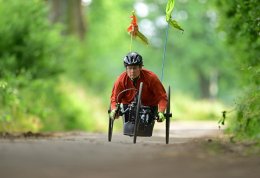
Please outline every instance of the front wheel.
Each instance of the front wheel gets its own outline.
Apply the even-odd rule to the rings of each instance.
[[[169,138],[170,124],[170,117],[172,117],[172,115],[170,111],[170,93],[171,95],[170,90],[170,85],[168,88],[167,100],[168,99],[167,107],[165,115],[166,119],[166,144],[170,143],[169,142]]]
[[[137,136],[139,125],[140,120],[140,116],[139,112],[141,104],[141,98],[142,94],[143,82],[140,83],[140,84],[137,102],[136,113],[135,121],[134,130],[134,135],[133,142],[135,145],[137,137]]]

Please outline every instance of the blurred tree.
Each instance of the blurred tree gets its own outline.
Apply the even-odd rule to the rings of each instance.
[[[127,1],[119,0],[115,2],[102,0],[98,1],[92,1],[90,5],[86,7],[85,14],[89,23],[88,32],[88,37],[86,41],[87,53],[81,60],[81,64],[86,64],[79,66],[79,73],[88,84],[98,89],[97,91],[109,90],[116,76],[124,70],[122,64],[122,58],[130,49],[130,37],[127,33],[126,29],[129,25],[131,19],[129,18],[133,9],[135,9],[138,19],[139,28],[149,39],[151,45],[145,46],[134,39],[132,50],[140,52],[143,56],[145,61],[145,66],[156,72],[160,76],[161,72],[162,60],[166,28],[165,13],[166,0],[162,1],[145,0]],[[173,17],[178,21],[185,31],[183,35],[178,31],[169,28],[169,34],[166,54],[165,77],[164,82],[173,85],[176,90],[189,93],[195,96],[205,98],[214,98],[219,97],[232,99],[234,92],[230,90],[236,85],[233,66],[230,61],[224,45],[221,32],[216,32],[217,24],[217,15],[212,2],[205,0],[187,1],[189,0],[176,0],[176,4],[173,13]],[[102,67],[102,71],[96,69],[106,64],[106,67]],[[228,95],[232,96],[226,97]]]
[[[121,58],[128,52],[130,39],[127,34],[126,30],[130,19],[129,17],[133,8],[131,0],[120,0],[114,1],[100,0],[97,1],[92,1],[90,5],[85,7],[85,15],[89,24],[88,30],[88,34],[86,34],[85,49],[85,55],[81,56],[80,63],[81,64],[78,69],[77,75],[80,75],[82,80],[89,86],[94,87],[96,92],[102,93],[106,90],[111,90],[112,84],[116,75],[120,73],[123,69]]]
[[[240,77],[241,84],[240,88],[243,93],[240,97],[237,107],[238,114],[236,118],[233,123],[234,127],[233,131],[239,135],[251,136],[255,137],[259,139],[260,129],[260,93],[259,89],[260,79],[260,42],[259,38],[260,30],[259,26],[260,22],[260,5],[258,0],[235,0],[233,1],[216,1],[219,8],[219,13],[222,17],[221,22],[221,28],[225,31],[229,48],[232,52],[233,56],[233,63],[237,66]]]
[[[236,64],[238,64],[242,66],[243,75],[240,76],[245,77],[243,81],[247,84],[248,82],[258,84],[260,83],[259,71],[258,73],[257,71],[259,68],[260,45],[259,34],[260,30],[259,28],[260,18],[259,20],[260,14],[260,3],[256,0],[237,0],[230,2],[217,2],[220,8],[220,14],[222,18],[222,24],[221,28],[225,30],[228,42],[232,49],[235,56],[235,60]],[[247,80],[252,77],[252,80]]]
[[[9,76],[17,76],[21,75],[26,76],[30,79],[52,77],[62,70],[62,65],[60,65],[62,56],[62,49],[57,48],[62,42],[59,37],[60,29],[52,27],[46,18],[47,13],[47,9],[44,3],[38,0],[33,2],[29,1],[21,2],[17,0],[4,1],[0,0],[0,70],[0,78],[5,78]]]
[[[83,11],[80,0],[28,0],[24,1],[16,0],[0,1],[0,116],[6,120],[18,119],[23,123],[38,123],[37,128],[49,130],[61,129],[90,129],[96,122],[93,112],[96,108],[91,101],[101,99],[108,100],[116,76],[125,70],[121,61],[125,54],[129,52],[131,39],[127,32],[131,13],[134,8],[138,17],[140,31],[149,38],[150,46],[145,46],[137,40],[133,40],[132,50],[143,54],[145,66],[152,70],[160,76],[166,27],[165,16],[165,8],[167,0],[158,1],[152,0],[119,0],[115,1],[101,0],[89,0]],[[231,74],[233,70],[222,43],[222,33],[216,33],[216,15],[214,9],[211,9],[211,2],[206,0],[177,0],[173,15],[185,30],[183,35],[178,31],[169,30],[169,36],[167,47],[164,84],[168,83],[172,85],[175,91],[180,91],[202,97],[217,97],[217,87],[221,88],[219,94],[230,90],[234,85],[235,81]],[[93,90],[99,99],[87,96],[83,102],[82,95],[76,96],[71,94],[84,93],[85,89],[90,96]],[[61,80],[57,80],[58,73],[63,70]],[[85,18],[88,23],[88,32],[86,33]],[[63,30],[64,36],[60,36],[62,29],[59,27],[66,27]],[[79,88],[83,83],[87,88]],[[63,25],[57,26],[60,21]]]
[[[65,25],[65,29],[64,33],[67,34],[75,34],[81,39],[83,39],[85,35],[86,29],[86,23],[84,19],[84,17],[82,13],[82,5],[81,0],[49,0],[50,8],[51,6],[50,13],[50,21],[54,23],[59,22]]]
[[[64,69],[64,64],[66,61],[65,50],[67,50],[66,38],[61,36],[61,28],[50,23],[48,19],[48,9],[46,3],[41,0],[28,0],[24,1],[16,0],[4,1],[6,0],[0,0],[0,131],[37,131],[40,129],[62,129],[72,127],[67,125],[71,118],[77,123],[76,109],[71,107],[63,108],[67,100],[58,89],[58,78]]]
[[[223,81],[226,81],[227,88],[232,88],[232,84],[234,86],[235,81],[232,75],[233,68],[228,59],[228,55],[225,49],[225,46],[221,37],[221,33],[216,31],[217,25],[217,15],[212,2],[205,0],[187,1],[189,0],[176,0],[175,6],[173,12],[173,18],[176,19],[185,30],[183,34],[176,30],[170,28],[168,34],[168,40],[166,54],[166,62],[165,69],[166,73],[165,78],[166,81],[174,81],[172,84],[178,89],[192,94],[201,98],[215,98],[225,94]],[[165,21],[165,12],[166,0],[158,2],[146,0],[147,1],[136,1],[137,14],[144,16],[140,20],[140,27],[151,40],[151,46],[157,54],[159,52],[162,57],[165,39],[165,33],[167,24]],[[158,59],[151,59],[156,66],[160,68],[161,57]],[[143,8],[145,5],[149,11],[145,14]]]

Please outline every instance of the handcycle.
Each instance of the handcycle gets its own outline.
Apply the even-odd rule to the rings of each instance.
[[[132,136],[133,138],[133,142],[135,145],[137,138],[137,136],[144,137],[151,137],[153,132],[153,129],[155,121],[158,121],[158,115],[156,106],[155,108],[154,108],[147,106],[142,105],[141,97],[142,95],[143,82],[141,82],[139,88],[139,89],[134,100],[134,101],[127,105],[123,105],[122,103],[117,103],[116,115],[118,116],[122,116],[124,120],[124,135]],[[165,135],[166,133],[165,140],[167,145],[169,142],[170,120],[171,116],[172,118],[172,114],[170,111],[170,86],[168,87],[167,98],[168,100],[166,110],[164,114],[165,118],[165,131],[166,129]],[[108,133],[108,141],[111,142],[112,138],[113,131],[113,127],[115,118],[110,118],[109,116]],[[125,90],[118,94],[119,95],[123,93],[133,89],[134,88],[130,88]],[[108,114],[110,114],[111,110],[110,106],[109,105]]]

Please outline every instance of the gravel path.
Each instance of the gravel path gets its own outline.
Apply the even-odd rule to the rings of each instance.
[[[150,178],[171,178],[169,177],[183,178],[260,178],[260,157],[259,152],[255,152],[248,154],[247,150],[255,143],[241,144],[232,144],[223,137],[222,131],[218,129],[214,122],[175,122],[171,127],[170,144],[166,146],[164,135],[164,124],[157,124],[152,138],[137,138],[137,144],[132,144],[132,137],[124,136],[120,133],[115,133],[111,142],[107,142],[107,135],[102,133],[68,132],[70,133],[57,133],[41,137],[11,138],[0,138],[0,177],[3,178],[88,178],[118,178],[131,178],[135,177]]]

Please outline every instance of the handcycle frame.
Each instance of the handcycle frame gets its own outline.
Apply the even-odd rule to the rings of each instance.
[[[143,82],[141,82],[139,87],[137,101],[135,107],[135,113],[133,113],[135,117],[134,118],[134,124],[133,139],[133,143],[135,144],[137,139],[139,127],[140,121],[140,116],[141,118],[140,111],[141,106],[142,108],[141,100],[143,84]],[[165,126],[166,130],[165,135],[166,133],[165,139],[167,145],[169,142],[170,121],[170,117],[172,117],[172,113],[170,111],[170,86],[168,87],[167,98],[168,99],[166,111],[164,114],[165,118]],[[115,119],[109,117],[108,132],[108,141],[111,142],[112,138],[113,129],[114,121]],[[121,116],[125,114],[125,112],[120,110],[120,105],[121,104],[117,103],[116,115]],[[109,107],[108,112],[110,115],[111,110],[110,106]],[[154,119],[154,120],[158,119],[158,117],[157,115]],[[126,89],[129,90],[131,89]]]

